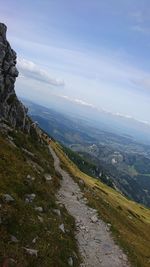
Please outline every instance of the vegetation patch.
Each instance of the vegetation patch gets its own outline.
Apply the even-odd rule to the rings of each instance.
[[[68,259],[71,257],[75,266],[79,266],[80,258],[74,234],[75,228],[75,224],[74,220],[67,212],[64,206],[59,205],[55,196],[60,185],[60,178],[55,171],[53,164],[53,159],[50,154],[47,145],[38,142],[37,138],[24,134],[18,131],[9,131],[8,136],[0,135],[0,238],[0,267],[5,260],[13,262],[14,266],[31,267],[43,266],[46,267],[64,267],[69,266]],[[63,224],[65,231],[64,233],[59,226]],[[33,156],[31,161],[30,152]]]

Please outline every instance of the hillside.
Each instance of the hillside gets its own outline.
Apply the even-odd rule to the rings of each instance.
[[[150,210],[141,205],[140,205],[135,202],[131,201],[116,191],[107,186],[96,179],[92,178],[80,171],[76,165],[65,155],[60,145],[53,142],[52,146],[56,153],[59,157],[62,163],[63,168],[65,168],[72,176],[79,185],[83,192],[84,196],[88,201],[89,205],[97,210],[100,217],[106,222],[110,224],[112,233],[117,243],[119,243],[125,250],[134,266],[143,267],[148,267],[150,263]],[[85,184],[81,183],[80,180],[83,180]]]
[[[1,194],[1,208],[0,212],[1,224],[0,257],[2,263],[3,258],[8,258],[14,265],[19,264],[23,266],[70,266],[68,262],[69,258],[73,258],[74,266],[79,266],[80,257],[75,239],[76,228],[74,218],[68,214],[67,210],[63,206],[58,203],[56,196],[60,186],[60,178],[54,169],[54,165],[52,157],[49,153],[46,143],[41,144],[31,136],[29,137],[20,131],[15,132],[9,127],[9,132],[1,134],[0,143],[0,172]],[[90,206],[96,208],[100,216],[105,222],[111,226],[111,230],[115,238],[124,249],[134,266],[148,267],[149,263],[150,253],[149,249],[150,243],[149,235],[150,231],[150,211],[142,206],[128,200],[113,190],[96,180],[82,173],[64,154],[60,146],[52,142],[52,146],[61,159],[64,168],[68,170],[79,184],[83,192],[84,196],[88,201]],[[67,230],[64,234],[59,227],[63,224]],[[12,197],[14,201],[7,201],[8,196]],[[85,183],[85,185],[81,183],[81,178]],[[29,250],[33,254],[31,257]],[[33,256],[35,252],[38,256]]]
[[[54,169],[53,160],[47,148],[46,144],[40,144],[39,140],[35,140],[35,136],[28,136],[19,131],[15,131],[10,127],[8,131],[0,134],[0,221],[0,267],[4,259],[8,259],[8,266],[37,266],[51,267],[58,266],[69,266],[68,261],[71,256],[74,261],[74,266],[79,266],[79,262],[77,245],[74,238],[75,223],[73,218],[69,215],[65,208],[57,203],[56,194],[60,185],[60,178],[56,173]],[[62,224],[68,232],[64,233],[60,227]]]

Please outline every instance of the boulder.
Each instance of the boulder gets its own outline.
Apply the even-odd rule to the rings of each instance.
[[[35,178],[28,174],[26,178],[28,180],[34,181],[35,179]]]
[[[43,212],[43,208],[41,207],[35,207],[35,210],[39,212]]]
[[[33,192],[32,194],[26,194],[26,195],[25,198],[26,196],[25,201],[27,203],[32,203],[36,196]]]
[[[65,229],[64,224],[61,224],[59,227],[60,230],[64,233],[65,233]]]
[[[13,235],[11,235],[11,242],[18,243],[20,241]]]
[[[45,180],[49,182],[50,180],[51,182],[52,178],[50,174],[45,174],[44,176]]]
[[[26,252],[28,255],[37,257],[38,255],[38,250],[34,249],[26,248],[24,248]]]
[[[14,198],[12,196],[8,194],[4,194],[3,197],[3,201],[7,203],[13,202],[14,200]]]
[[[73,266],[73,261],[72,257],[69,257],[68,260],[68,264],[69,266]]]
[[[59,216],[61,216],[61,213],[59,209],[53,209],[53,212]]]
[[[40,216],[38,216],[39,221],[42,223],[44,222],[44,219]]]

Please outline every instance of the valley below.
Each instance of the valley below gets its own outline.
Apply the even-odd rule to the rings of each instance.
[[[103,129],[91,127],[89,122],[86,121],[82,118],[78,119],[49,109],[38,105],[28,101],[25,102],[29,109],[29,113],[34,121],[37,121],[40,127],[41,127],[64,146],[65,153],[83,170],[87,173],[111,186],[131,199],[150,207],[150,146],[143,143],[140,143],[134,140],[133,136],[121,136],[114,133],[105,131]]]

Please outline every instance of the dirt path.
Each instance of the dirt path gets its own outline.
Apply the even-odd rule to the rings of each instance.
[[[93,209],[88,206],[78,185],[74,181],[69,174],[60,167],[60,163],[59,159],[50,146],[50,151],[54,159],[54,164],[56,171],[60,173],[63,179],[61,185],[61,187],[58,193],[58,200],[63,204],[64,204],[69,213],[75,218],[77,230],[76,233],[76,237],[81,255],[83,259],[82,267],[118,267],[130,267],[126,256],[119,247],[115,244],[109,231],[109,225],[105,224],[102,220],[98,219],[96,210]]]

